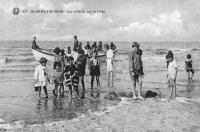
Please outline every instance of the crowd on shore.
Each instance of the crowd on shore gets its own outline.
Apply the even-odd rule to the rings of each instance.
[[[39,98],[41,95],[41,89],[43,89],[47,99],[48,97],[47,88],[47,84],[50,83],[54,85],[53,94],[56,97],[60,98],[64,97],[64,86],[69,88],[71,100],[75,97],[80,98],[84,98],[85,94],[85,84],[84,79],[86,67],[86,64],[88,64],[88,68],[91,78],[91,97],[100,97],[100,82],[99,78],[101,74],[100,67],[100,62],[98,59],[98,54],[105,54],[106,56],[107,85],[112,92],[113,83],[114,51],[116,50],[116,46],[112,43],[103,45],[100,40],[98,46],[95,41],[91,47],[89,41],[83,49],[82,47],[82,43],[78,41],[77,36],[74,36],[74,41],[73,50],[71,50],[71,47],[68,47],[66,51],[57,47],[52,51],[55,53],[55,57],[53,65],[53,71],[50,77],[47,70],[46,65],[47,59],[43,57],[39,60],[40,64],[36,67],[34,75],[35,81],[37,85],[36,89],[39,91]],[[138,42],[132,42],[132,50],[129,56],[129,71],[131,78],[133,82],[133,100],[137,99],[144,100],[141,94],[142,84],[142,80],[144,76],[142,56],[143,52]],[[167,74],[168,86],[170,90],[169,96],[169,100],[173,99],[173,93],[176,98],[176,82],[178,67],[174,58],[173,51],[169,50],[166,56],[167,69],[168,73]],[[185,64],[185,69],[187,73],[189,81],[193,79],[194,73],[194,69],[193,62],[191,58],[191,54],[188,53],[186,57]],[[36,39],[35,36],[32,45],[32,49],[41,49],[36,43]],[[97,86],[97,93],[95,96],[93,91],[94,87],[94,80],[96,80]],[[82,88],[82,93],[80,96],[79,89],[79,81],[81,82]],[[136,84],[138,84],[138,88],[137,93],[138,94],[136,97]]]
[[[43,89],[47,99],[48,98],[47,87],[47,83],[54,85],[53,94],[56,97],[60,98],[64,97],[64,87],[65,87],[69,88],[71,100],[74,97],[80,98],[84,98],[85,94],[85,84],[84,79],[86,67],[86,64],[88,64],[88,68],[91,78],[91,97],[94,97],[94,91],[93,93],[94,86],[94,82],[96,79],[97,87],[97,93],[95,97],[99,97],[100,95],[100,82],[99,77],[101,72],[100,71],[100,62],[97,57],[100,54],[105,54],[106,56],[106,67],[108,78],[107,77],[108,83],[108,87],[113,87],[113,75],[112,77],[113,71],[114,52],[116,49],[116,47],[112,41],[109,46],[109,44],[105,44],[104,47],[101,41],[99,41],[99,45],[95,42],[91,45],[90,45],[89,41],[83,49],[82,44],[82,43],[78,41],[78,40],[77,36],[74,36],[74,41],[73,50],[69,46],[66,51],[57,47],[53,50],[54,55],[55,53],[55,58],[53,64],[53,71],[50,75],[46,67],[47,59],[43,57],[39,60],[40,64],[36,67],[34,75],[36,87],[35,87],[39,94],[39,98],[41,95],[41,91],[42,87]],[[32,44],[32,48],[35,49],[41,49],[36,43],[36,38],[35,36]],[[80,96],[79,89],[79,82],[81,83],[82,87],[82,93]]]

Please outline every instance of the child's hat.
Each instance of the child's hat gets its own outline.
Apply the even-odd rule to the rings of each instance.
[[[47,59],[43,57],[41,58],[40,58],[39,62],[42,63],[43,62],[47,62]]]

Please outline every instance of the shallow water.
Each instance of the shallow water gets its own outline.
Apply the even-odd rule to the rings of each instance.
[[[56,121],[61,120],[69,120],[75,118],[81,113],[85,114],[89,111],[97,111],[102,108],[105,104],[103,97],[109,90],[106,85],[106,79],[105,64],[102,64],[101,69],[101,75],[100,79],[101,85],[101,98],[90,99],[90,77],[87,68],[86,69],[85,84],[86,82],[86,99],[70,101],[68,90],[69,89],[65,88],[65,97],[62,99],[54,99],[52,93],[53,86],[49,85],[48,88],[49,98],[38,99],[37,94],[33,88],[33,75],[34,69],[38,62],[34,60],[34,58],[31,52],[31,42],[25,41],[19,41],[17,42],[0,42],[0,117],[3,121],[10,123],[18,121],[23,122],[26,124],[31,124]],[[184,69],[184,62],[187,50],[191,52],[198,71],[200,65],[200,43],[168,43],[164,42],[160,43],[156,43],[141,43],[141,47],[143,51],[144,71],[145,75],[143,80],[143,95],[145,91],[150,90],[157,92],[162,98],[168,97],[169,91],[167,87],[166,72],[167,72],[165,59],[165,55],[169,49],[173,49],[179,69],[177,80],[177,86],[178,96],[195,99],[199,98],[200,91],[199,86],[200,86],[199,71],[195,72],[194,81],[188,85]],[[119,50],[115,58],[114,77],[114,86],[113,91],[122,92],[120,91],[131,92],[133,89],[132,82],[129,75],[128,64],[128,54],[130,51],[131,44],[123,42],[115,42]],[[68,42],[38,42],[41,47],[47,47],[52,48],[58,45],[64,48],[71,44]],[[51,64],[48,62],[48,68],[51,69]]]

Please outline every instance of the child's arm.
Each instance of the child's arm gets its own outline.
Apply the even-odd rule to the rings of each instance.
[[[51,76],[49,76],[49,73],[46,67],[46,74],[48,83],[50,84],[50,80]]]
[[[34,77],[35,81],[38,82],[39,80],[39,72],[37,67],[35,68]]]

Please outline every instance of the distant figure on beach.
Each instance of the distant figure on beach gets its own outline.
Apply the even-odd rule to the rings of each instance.
[[[67,65],[65,65],[64,71],[65,85],[69,88],[71,97],[72,100],[73,98],[73,88],[76,93],[78,98],[79,98],[79,92],[78,88],[79,82],[79,78],[77,69],[74,63],[74,59],[71,55],[69,58],[69,64]]]
[[[42,87],[46,96],[46,98],[48,98],[47,87],[47,82],[49,82],[48,76],[48,72],[46,67],[47,59],[42,57],[39,61],[40,62],[40,66],[39,64],[35,69],[34,76],[34,80],[35,78],[36,83],[39,83],[39,99],[41,96],[41,89]]]
[[[193,79],[194,73],[194,69],[193,60],[191,58],[191,54],[187,54],[187,57],[185,61],[185,69],[187,73],[188,77],[188,79],[189,81]]]
[[[85,84],[84,80],[85,70],[87,60],[84,54],[84,51],[83,50],[79,50],[78,55],[78,59],[76,60],[75,65],[76,65],[79,78],[80,81],[82,85],[83,90],[82,95],[82,97],[84,97],[85,91]]]
[[[91,97],[94,97],[93,93],[93,89],[94,79],[96,78],[97,85],[98,89],[97,96],[98,98],[100,95],[100,83],[99,79],[100,73],[100,63],[98,59],[97,58],[97,53],[93,53],[93,55],[91,59],[89,61],[89,66],[88,66],[91,78]]]
[[[172,98],[173,92],[174,90],[174,95],[176,98],[176,90],[177,92],[176,87],[176,80],[178,69],[176,62],[173,55],[171,54],[169,54],[165,57],[167,58],[168,66],[168,72],[167,76],[168,80],[168,86],[171,90],[170,89],[169,102]]]
[[[91,47],[92,51],[93,52],[97,52],[97,44],[98,43],[94,42]]]
[[[90,56],[90,53],[91,47],[89,42],[88,41],[85,47],[85,54],[86,56]]]
[[[78,44],[79,44],[77,36],[74,36],[74,46],[73,50],[76,51],[77,51]]]
[[[110,83],[112,88],[113,86],[113,60],[114,62],[113,54],[113,50],[111,49],[110,48],[108,44],[105,45],[106,55],[106,63],[107,77],[107,86],[110,87]]]
[[[116,46],[112,41],[110,44],[110,50],[111,48],[114,52],[116,50]]]
[[[167,56],[166,54],[167,65],[167,69],[169,64],[167,57],[168,59],[168,56],[170,56],[174,57],[173,52],[170,50],[169,49]]]
[[[133,84],[134,89],[133,92],[133,99],[136,100],[134,99],[139,99],[144,100],[142,96],[141,95],[142,83],[142,79],[144,75],[143,68],[143,63],[141,57],[142,53],[141,55],[141,50],[140,50],[137,42],[134,42],[132,46],[132,51],[130,55],[129,56],[130,61],[129,62],[129,70]],[[140,84],[139,85],[138,90],[138,97],[136,97],[136,92],[135,94],[136,87],[136,83]]]
[[[71,48],[72,47],[68,46],[66,55],[67,57],[72,56],[72,53]]]
[[[36,43],[36,37],[33,37],[32,45],[32,49],[41,49]]]
[[[62,68],[61,63],[57,62],[55,63],[54,64],[55,69],[54,69],[52,74],[51,77],[51,81],[53,85],[54,83],[54,87],[53,94],[55,97],[61,98],[64,92],[63,89],[63,72],[61,68]]]
[[[85,49],[90,50],[91,48],[90,43],[88,41],[85,47]]]
[[[103,52],[103,48],[102,41],[99,41],[99,43],[97,47],[97,53]]]

